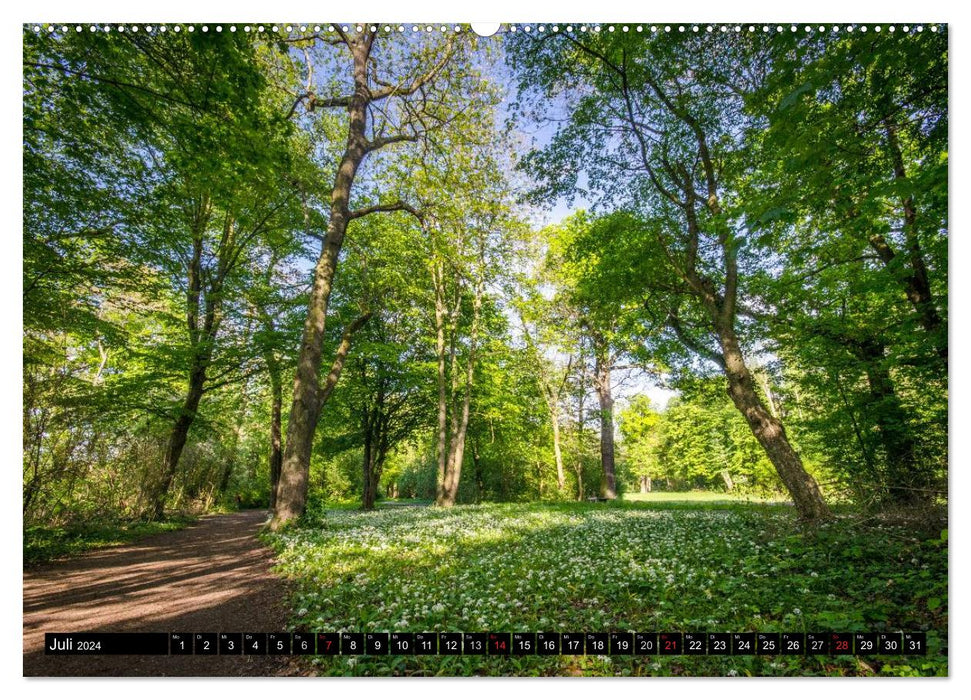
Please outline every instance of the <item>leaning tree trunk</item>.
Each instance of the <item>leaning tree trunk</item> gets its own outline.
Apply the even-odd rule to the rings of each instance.
[[[349,127],[346,145],[332,190],[328,230],[315,271],[294,382],[293,394],[276,505],[271,525],[274,530],[303,515],[306,505],[312,444],[321,409],[318,373],[320,369],[329,301],[340,252],[350,218],[350,194],[355,175],[367,152],[366,113],[368,102],[368,57],[370,45],[353,46],[355,93],[348,106]]]
[[[817,483],[813,477],[805,471],[801,459],[789,442],[782,423],[768,411],[758,394],[751,373],[745,364],[739,343],[732,329],[722,329],[719,334],[724,360],[724,371],[728,381],[728,392],[736,408],[742,413],[755,437],[764,450],[793,499],[794,504],[801,518],[805,520],[814,520],[829,517],[829,510],[823,499]]]
[[[165,504],[182,453],[186,444],[189,431],[194,421],[203,394],[206,377],[205,366],[198,366],[191,372],[189,388],[169,437],[159,480],[151,496],[150,517],[154,520],[160,520],[164,515]]]

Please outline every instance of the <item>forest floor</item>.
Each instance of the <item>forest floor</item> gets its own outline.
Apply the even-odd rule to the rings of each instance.
[[[573,676],[677,675],[682,676],[947,675],[947,534],[940,527],[916,528],[840,508],[834,521],[812,528],[799,524],[790,506],[767,504],[681,501],[660,502],[488,504],[437,508],[387,508],[371,512],[318,508],[299,527],[265,537],[278,551],[277,571],[293,580],[294,628],[307,631],[623,632],[927,632],[927,656],[605,656],[327,656],[309,657],[314,673],[322,675]]]
[[[185,529],[155,535],[131,544],[88,552],[79,556],[27,569],[23,572],[23,672],[25,676],[248,676],[301,675],[288,657],[262,656],[44,656],[44,632],[208,632],[283,631],[288,623],[287,585],[269,572],[274,562],[272,553],[255,537],[268,516],[262,509],[203,518]]]

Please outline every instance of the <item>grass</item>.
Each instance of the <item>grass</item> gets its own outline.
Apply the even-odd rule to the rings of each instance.
[[[39,526],[25,528],[24,533],[23,553],[25,566],[33,566],[63,557],[74,556],[88,550],[123,544],[152,535],[180,529],[194,522],[195,518],[185,516],[172,518],[159,522],[140,522],[142,521],[89,523],[72,527],[59,528]]]
[[[771,498],[725,492],[699,491],[673,492],[654,491],[645,493],[636,492],[623,494],[622,500],[626,501],[644,503],[667,503],[671,502],[682,503],[782,503],[786,502],[779,497]]]
[[[847,631],[928,631],[927,657],[627,657],[585,656],[537,657],[312,657],[316,673],[330,675],[947,675],[947,539],[844,514],[825,526],[806,531],[795,521],[790,508],[769,505],[618,502],[610,504],[512,504],[430,508],[394,508],[376,512],[320,511],[298,528],[267,537],[278,553],[278,571],[295,581],[292,628],[305,631]]]

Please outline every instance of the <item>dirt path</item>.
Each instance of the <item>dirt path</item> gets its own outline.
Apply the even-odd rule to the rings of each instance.
[[[284,631],[286,620],[286,590],[283,581],[269,573],[273,554],[254,537],[266,518],[266,511],[247,511],[235,514],[208,517],[183,530],[156,535],[132,544],[90,552],[79,557],[23,571],[23,635],[25,676],[243,676],[289,675],[300,673],[287,657],[261,656],[211,657],[177,656],[45,656],[43,650],[44,632],[263,632]]]

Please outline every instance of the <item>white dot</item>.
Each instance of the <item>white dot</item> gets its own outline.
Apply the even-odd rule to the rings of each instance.
[[[206,33],[209,31],[208,28],[208,26],[203,26],[202,29],[203,32]]]
[[[162,25],[159,29],[159,31],[163,33],[167,31],[167,27],[164,25]]]
[[[370,28],[371,33],[372,32],[376,32],[377,31],[377,27],[372,25]]]
[[[292,32],[292,25],[288,25],[286,28],[287,33],[288,32]]]
[[[931,30],[931,31],[936,33],[938,31],[938,27],[935,25],[930,28]]]
[[[875,32],[879,32],[881,31],[881,27],[878,25],[879,26],[875,26],[874,29]]]
[[[644,27],[639,25],[636,29],[637,32],[642,32]]]
[[[251,31],[251,27],[249,26],[245,26],[244,29],[244,31],[248,33],[249,32]]]
[[[230,27],[230,31],[234,33],[237,31],[237,27],[235,25],[231,25]]]
[[[860,27],[860,31],[863,33],[865,33],[867,32],[867,28],[865,25]]]
[[[683,33],[685,31],[685,27],[683,25],[678,27],[678,31]]]
[[[700,29],[696,26],[693,26],[691,31],[697,33],[699,30]]]
[[[137,25],[131,27],[131,31],[134,32],[138,32],[138,30],[139,30]]]
[[[173,27],[173,31],[177,33],[181,32],[181,27],[180,25],[176,25]]]
[[[622,29],[623,32],[629,32],[629,27],[627,26],[623,26]]]
[[[888,31],[892,33],[896,30],[895,26],[892,25],[888,27]]]
[[[94,33],[98,31],[98,27],[93,25],[89,28],[90,32]],[[39,31],[39,27],[35,27],[35,31]]]
[[[712,33],[713,31],[713,27],[709,26],[706,27],[706,32],[708,33]]]
[[[918,26],[917,28],[917,32],[923,32],[924,28],[923,26]]]
[[[117,29],[117,31],[122,33],[125,31],[125,27],[122,25],[120,25]]]

